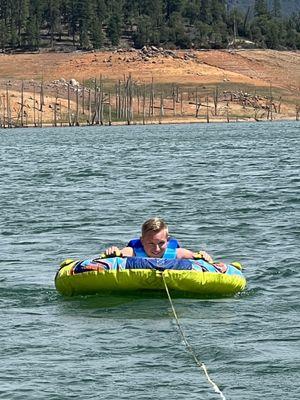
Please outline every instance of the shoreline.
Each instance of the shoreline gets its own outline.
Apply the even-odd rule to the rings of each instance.
[[[211,118],[209,122],[202,119],[196,120],[184,119],[173,119],[158,121],[148,121],[145,123],[136,121],[129,124],[125,121],[116,121],[111,123],[105,122],[102,124],[80,124],[76,125],[62,124],[58,124],[55,126],[51,123],[45,123],[41,126],[30,124],[22,126],[10,126],[12,127],[4,126],[6,127],[1,126],[0,130],[15,129],[35,129],[58,128],[84,128],[97,127],[100,129],[103,127],[128,126],[133,126],[166,125],[172,125],[205,124],[242,124],[249,123],[253,124],[258,123],[270,123],[293,122],[299,122],[299,119],[293,118],[286,118],[263,120],[255,120],[254,118],[244,119],[228,119],[230,120],[220,118],[216,119]]]

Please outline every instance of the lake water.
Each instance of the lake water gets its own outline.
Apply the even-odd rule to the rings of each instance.
[[[174,304],[184,331],[198,358],[205,363],[212,378],[222,390],[227,400],[298,399],[300,391],[299,250],[300,124],[295,122],[246,124],[204,124],[184,125],[30,129],[0,130],[0,178],[1,234],[0,319],[1,335],[0,358],[0,399],[60,400],[69,399],[150,399],[211,400],[221,398],[212,388],[185,348],[176,326],[167,297],[163,294],[154,298],[131,296],[94,296],[65,299],[56,292],[53,281],[59,263],[67,257],[85,258],[101,253],[109,244],[124,245],[131,238],[137,236],[144,220],[152,216],[161,216],[169,223],[170,231],[184,246],[193,250],[205,249],[219,261],[239,261],[244,263],[248,286],[244,293],[229,299],[174,299]]]

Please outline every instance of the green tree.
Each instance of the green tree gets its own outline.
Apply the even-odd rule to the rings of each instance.
[[[92,0],[92,8],[91,6],[92,12],[97,19],[99,20],[102,24],[105,19],[107,15],[107,8],[104,0]]]
[[[210,24],[213,22],[212,11],[212,5],[211,0],[201,0],[200,13],[200,15],[199,16],[201,21],[206,24]]]
[[[106,17],[106,5],[104,0],[92,0],[91,6],[90,17],[90,40],[92,45],[94,49],[100,49],[103,45],[104,41],[103,26],[103,22]]]
[[[272,13],[273,17],[277,18],[281,18],[282,14],[281,13],[281,0],[273,0],[272,9]]]
[[[44,17],[45,17],[46,23],[49,31],[50,37],[50,43],[52,49],[54,46],[55,39],[55,35],[59,35],[61,31],[60,18],[60,0],[47,0]]]
[[[42,21],[42,3],[38,0],[31,0],[29,6],[29,15],[27,19],[25,35],[26,35],[26,43],[28,48],[34,50],[39,49],[40,43],[40,32]]]
[[[256,43],[259,47],[266,47],[264,36],[259,25],[254,21],[252,21],[251,25],[250,23],[249,31],[250,39]]]
[[[15,46],[22,46],[24,43],[23,37],[22,35],[25,29],[27,18],[29,14],[28,4],[28,0],[18,0],[12,1],[10,0],[11,14],[11,33],[12,33],[11,37],[13,41]]]
[[[269,15],[267,4],[266,0],[255,0],[254,7],[254,14],[256,17],[267,16]]]
[[[227,30],[229,33],[229,35],[235,39],[240,36],[244,37],[246,35],[245,32],[244,16],[242,12],[237,8],[233,8],[230,12],[227,17]]]
[[[277,21],[273,19],[269,19],[266,23],[263,34],[264,34],[265,42],[267,47],[270,48],[275,49],[279,48],[280,42],[280,35],[281,37],[280,27]]]
[[[211,47],[215,49],[220,49],[226,47],[227,47],[228,41],[227,30],[227,26],[224,22],[220,21],[217,21],[213,23],[210,36],[210,47]]]
[[[138,18],[136,27],[136,31],[133,36],[134,46],[137,48],[141,48],[146,45],[150,44],[151,42],[152,25],[151,18],[147,15],[143,15]]]
[[[71,36],[74,48],[76,44],[76,36],[78,33],[79,21],[78,0],[66,0],[63,4],[64,22],[66,22],[68,27],[68,36]]]
[[[224,0],[211,0],[211,10],[212,18],[214,23],[218,22],[222,22],[225,21],[226,17],[226,11],[225,4]]]
[[[185,2],[183,6],[182,13],[183,17],[187,19],[189,24],[192,25],[193,25],[198,21],[199,17],[201,4],[201,0],[196,0],[192,1],[189,1]]]
[[[118,14],[114,14],[109,18],[107,26],[107,35],[110,40],[112,45],[116,47],[119,43],[121,35],[121,16]]]
[[[285,40],[286,46],[287,46],[292,49],[300,49],[300,13],[292,15],[286,22],[285,25],[286,35]]]
[[[212,26],[201,21],[200,21],[195,24],[196,31],[195,37],[194,39],[196,47],[201,48],[206,48],[206,49],[210,48],[210,44],[209,40],[212,30]]]
[[[90,27],[90,31],[91,43],[94,49],[99,49],[103,46],[104,36],[102,30],[102,24],[101,20],[100,20],[94,16],[91,21]]]
[[[186,48],[190,47],[191,43],[191,41],[187,34],[186,35],[184,23],[181,14],[178,12],[173,12],[173,13],[170,18],[168,25],[169,29],[169,42],[173,43],[177,46],[181,48]]]
[[[77,0],[77,4],[76,11],[78,23],[79,43],[79,47],[83,49],[89,49],[91,46],[89,38],[89,34],[91,25],[92,15],[92,7],[91,1],[79,0]]]
[[[176,13],[180,13],[182,5],[182,1],[180,0],[165,0],[165,1],[166,19],[169,20],[172,14],[176,12]]]
[[[123,24],[123,18],[124,12],[123,8],[124,4],[124,0],[107,0],[106,4],[107,14],[107,25],[106,34],[110,41],[113,46],[117,46],[119,44],[122,32]]]
[[[0,49],[1,47],[2,51],[5,51],[5,49],[8,44],[7,35],[7,31],[5,21],[4,19],[0,19]]]

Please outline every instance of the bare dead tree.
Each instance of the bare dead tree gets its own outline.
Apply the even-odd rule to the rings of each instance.
[[[24,81],[22,81],[21,88],[21,106],[20,110],[21,120],[21,127],[25,126],[24,125]]]
[[[7,123],[7,127],[10,128],[12,127],[12,122],[11,109],[10,100],[10,96],[8,88],[8,84],[6,84],[6,107]]]
[[[85,115],[85,80],[83,80],[82,89],[82,114]]]
[[[206,119],[208,124],[210,122],[209,115],[209,105],[208,96],[206,96]]]
[[[220,87],[216,86],[214,92],[213,98],[214,106],[214,115],[217,116],[218,114],[218,110],[219,94],[219,88]]]
[[[161,91],[160,98],[160,107],[159,120],[159,124],[161,124],[163,116],[164,116],[164,99],[163,94]]]
[[[176,97],[175,86],[173,83],[172,92],[173,108],[173,115],[175,118],[176,114]]]
[[[145,120],[146,104],[146,85],[144,85],[143,92],[143,101],[142,105],[143,119],[143,125],[145,125]]]
[[[112,124],[112,113],[111,98],[111,94],[109,91],[108,96],[108,123],[110,127]]]

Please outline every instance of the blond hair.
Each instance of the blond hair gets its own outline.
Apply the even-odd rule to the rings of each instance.
[[[168,226],[164,220],[160,218],[156,217],[153,218],[151,218],[144,222],[142,226],[142,236],[143,236],[148,232],[158,232],[162,230],[163,229],[165,229],[168,235]]]

